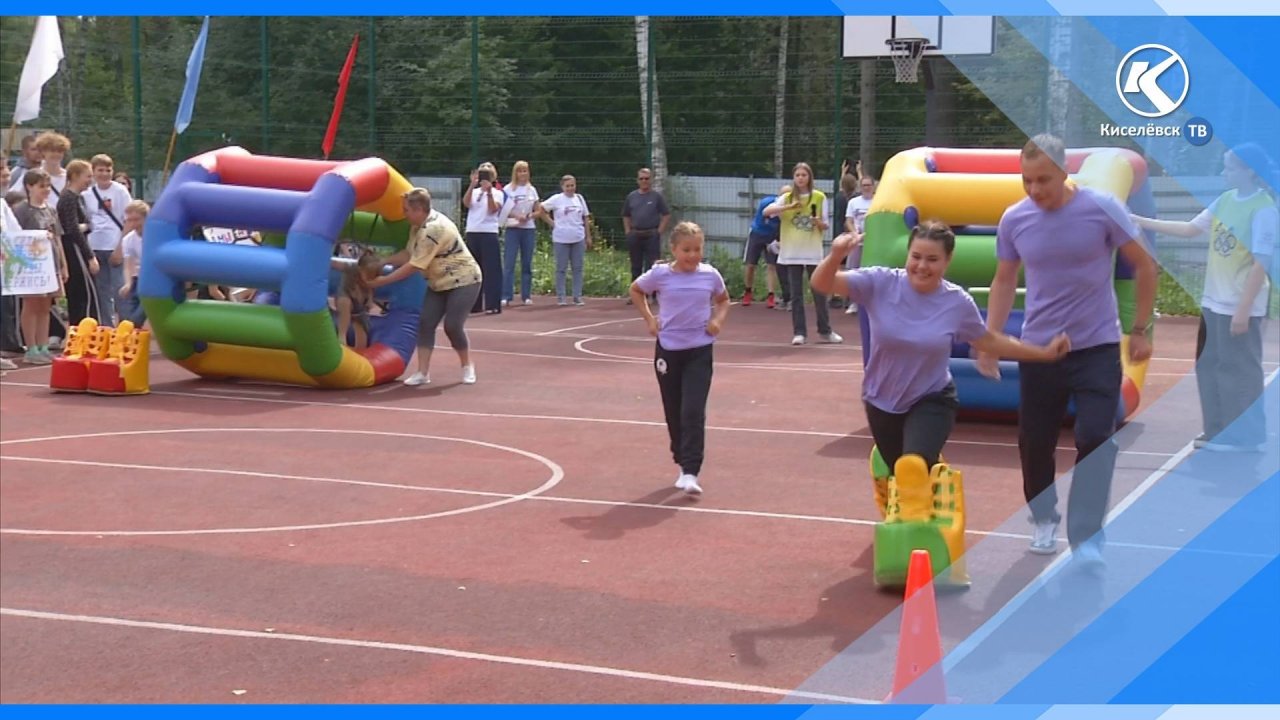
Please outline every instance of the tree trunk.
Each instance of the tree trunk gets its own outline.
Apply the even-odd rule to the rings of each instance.
[[[788,48],[789,32],[789,18],[783,16],[779,21],[779,38],[777,62],[777,77],[775,91],[775,130],[773,164],[776,177],[784,177],[785,123]]]
[[[928,70],[932,75],[932,87],[926,89],[926,143],[935,147],[947,147],[955,145],[955,109],[956,101],[953,66],[945,57],[924,57],[921,63],[928,63]]]
[[[864,59],[859,62],[859,96],[859,117],[860,121],[859,136],[859,156],[864,174],[874,174],[875,119],[876,109],[876,59]]]
[[[1073,38],[1072,18],[1063,17],[1050,19],[1047,88],[1047,116],[1045,129],[1065,142],[1070,146],[1077,139],[1069,136],[1079,124],[1080,106],[1074,100],[1071,82],[1068,78],[1072,53]]]
[[[652,119],[651,136],[645,139],[652,145],[652,158],[653,188],[661,193],[668,171],[664,135],[663,135],[656,67],[650,67],[654,60],[650,55],[650,18],[646,16],[635,16],[635,31],[641,104],[643,116],[641,124],[648,128],[650,116]],[[653,82],[652,93],[653,108],[651,115],[649,106],[650,94],[649,82],[651,73]]]

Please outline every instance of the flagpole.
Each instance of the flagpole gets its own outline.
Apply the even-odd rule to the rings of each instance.
[[[7,164],[12,150],[13,141],[16,134],[16,129],[18,125],[16,120],[11,123],[10,131],[5,141],[3,152],[3,156],[0,162]]]
[[[175,146],[178,133],[176,129],[171,134],[171,138],[168,147],[162,175],[161,188],[162,190],[166,184],[169,172],[170,164]]]

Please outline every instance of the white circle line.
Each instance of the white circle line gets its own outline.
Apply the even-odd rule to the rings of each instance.
[[[788,364],[770,364],[726,362],[716,361],[715,367],[730,367],[767,370],[790,370],[832,373],[856,374],[862,371],[853,363]],[[639,363],[650,364],[652,360],[595,351],[586,348],[584,344],[601,338],[595,337],[588,337],[574,342],[574,349],[585,354],[605,358]]]
[[[315,428],[181,428],[154,430],[119,431],[17,439],[0,441],[0,446],[6,445],[112,437],[192,433],[233,432],[321,433],[366,435],[460,442],[513,453],[537,461],[552,471],[551,477],[538,487],[526,492],[482,504],[427,514],[365,520],[283,526],[178,530],[129,531],[114,530],[88,531],[69,531],[9,528],[0,528],[0,534],[51,536],[174,536],[281,532],[381,525],[408,522],[454,516],[497,507],[535,497],[552,489],[563,480],[564,472],[560,466],[546,457],[520,449],[472,439],[383,431],[361,430],[339,430]]]

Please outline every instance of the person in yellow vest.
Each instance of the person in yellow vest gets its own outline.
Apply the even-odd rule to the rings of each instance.
[[[780,195],[763,213],[767,218],[780,217],[778,265],[780,273],[786,271],[791,289],[793,332],[792,346],[806,343],[807,327],[803,295],[804,278],[812,275],[824,256],[823,238],[829,225],[830,212],[825,194],[814,188],[812,168],[805,162],[795,164],[791,190]],[[844,339],[831,328],[829,315],[828,298],[811,287],[810,291],[814,301],[818,333],[822,343],[840,343]]]
[[[1275,165],[1258,144],[1246,143],[1225,152],[1223,176],[1229,188],[1190,222],[1164,221],[1135,216],[1134,220],[1144,229],[1187,238],[1209,233],[1210,239],[1201,306],[1202,314],[1197,347],[1197,379],[1203,418],[1203,433],[1195,439],[1194,446],[1223,451],[1261,451],[1265,448],[1266,428],[1261,398],[1264,386],[1262,359],[1262,320],[1266,316],[1270,284],[1268,269],[1275,252],[1280,223],[1275,196],[1277,177]]]

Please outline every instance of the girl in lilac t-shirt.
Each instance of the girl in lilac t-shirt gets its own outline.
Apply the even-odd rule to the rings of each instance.
[[[681,222],[673,230],[670,238],[673,262],[657,264],[634,281],[630,289],[631,300],[648,324],[649,332],[657,337],[654,367],[661,394],[673,458],[681,471],[674,486],[690,495],[703,493],[698,481],[704,454],[706,408],[713,370],[712,346],[723,325],[730,303],[723,278],[713,266],[702,262],[704,238],[701,228],[693,222]],[[658,317],[653,315],[647,297],[659,291],[662,299]]]
[[[955,234],[941,221],[924,221],[912,231],[905,268],[874,267],[838,272],[843,260],[862,239],[861,234],[845,233],[834,240],[831,252],[818,267],[811,281],[820,293],[831,292],[857,302],[868,318],[871,336],[863,341],[871,349],[864,371],[862,394],[872,435],[885,463],[901,478],[896,465],[901,460],[922,464],[925,475],[937,463],[955,422],[958,401],[949,368],[952,342],[970,343],[975,349],[1013,359],[1048,362],[1060,358],[1070,347],[1064,334],[1043,347],[1025,344],[1013,338],[988,331],[974,300],[964,289],[944,279],[955,247]]]

